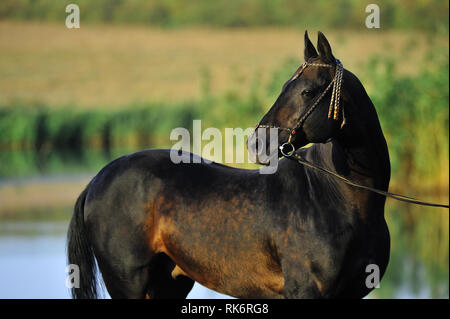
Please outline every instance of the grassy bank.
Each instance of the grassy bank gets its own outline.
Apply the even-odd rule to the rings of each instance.
[[[284,80],[288,78],[299,62],[295,59],[289,59],[271,76],[271,82],[264,86],[256,76],[244,94],[237,82],[225,94],[213,95],[208,71],[203,74],[201,98],[183,102],[138,104],[132,104],[116,110],[107,110],[103,108],[85,109],[75,106],[60,108],[42,105],[8,105],[0,107],[0,145],[3,150],[30,150],[38,153],[69,149],[73,151],[93,148],[108,151],[119,148],[137,149],[154,145],[171,145],[169,138],[170,131],[176,127],[192,128],[192,119],[201,119],[203,127],[250,127],[259,120],[277,96]],[[412,75],[399,74],[395,69],[397,61],[386,57],[374,57],[365,65],[360,77],[365,85],[377,109],[383,129],[389,145],[394,183],[419,186],[429,190],[448,189],[449,128],[448,113],[448,54],[445,49],[434,50],[417,64],[418,72]]]
[[[0,21],[0,107],[15,104],[41,104],[54,108],[66,107],[116,109],[134,104],[153,103],[158,100],[167,103],[201,99],[203,93],[200,89],[207,72],[210,80],[209,84],[213,95],[222,95],[228,92],[231,86],[245,96],[257,77],[263,91],[272,80],[272,76],[287,58],[296,57],[298,65],[303,61],[303,29],[283,29],[277,28],[221,30],[197,29],[164,30],[137,26],[116,26],[106,25],[84,26],[77,30],[69,30],[62,24]],[[316,30],[324,31],[333,47],[333,51],[349,70],[360,76],[370,56],[382,54],[388,49],[389,55],[396,59],[397,72],[404,74],[413,74],[417,72],[416,63],[429,48],[438,45],[448,45],[448,36],[432,36],[422,32],[377,30],[351,31],[337,31],[333,29],[308,27],[311,37],[316,43]]]
[[[448,49],[443,49],[436,48],[425,55],[422,62],[415,65],[420,72],[417,76],[396,75],[396,62],[391,58],[385,57],[373,57],[368,65],[364,82],[371,98],[377,110],[389,147],[394,179],[401,180],[404,184],[421,186],[425,190],[433,192],[440,188],[448,190],[449,162],[449,75],[448,70],[449,66]]]
[[[68,4],[73,3],[79,5],[83,23],[95,23],[140,24],[164,27],[204,26],[215,27],[248,27],[277,26],[318,27],[363,29],[365,17],[369,14],[365,12],[368,1],[336,0],[331,3],[327,0],[308,1],[304,0],[221,0],[212,1],[192,0],[188,1],[180,0],[98,0],[94,1],[84,0],[64,0],[60,1],[46,0],[3,0],[0,6],[0,19],[8,18],[21,20],[64,21],[66,15],[65,8]],[[433,32],[445,30],[448,32],[448,2],[440,0],[401,0],[395,1],[379,0],[375,2],[380,8],[381,22],[384,28],[402,28],[428,30]]]
[[[197,109],[188,103],[181,104],[175,105],[132,105],[120,110],[110,111],[98,109],[80,111],[74,106],[63,109],[54,109],[41,105],[24,106],[19,104],[0,108],[0,148],[10,150],[30,150],[40,152],[42,151],[64,149],[79,150],[90,147],[108,150],[114,147],[124,146],[135,147],[154,144],[158,137],[167,135],[173,127],[181,126],[186,127],[190,126],[194,118],[198,118]]]

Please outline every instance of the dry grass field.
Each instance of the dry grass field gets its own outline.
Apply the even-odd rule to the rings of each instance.
[[[62,108],[70,104],[84,108],[102,108],[115,109],[138,102],[177,101],[198,98],[201,93],[202,74],[210,71],[212,94],[220,94],[231,88],[244,91],[249,90],[254,77],[260,77],[263,85],[267,83],[275,70],[288,58],[297,57],[300,65],[303,59],[303,30],[293,29],[160,29],[134,26],[84,25],[78,30],[69,30],[62,24],[11,22],[0,22],[0,108],[17,102],[33,105],[37,102],[56,108]],[[417,64],[423,57],[429,39],[429,35],[403,32],[388,32],[381,30],[368,30],[364,32],[321,30],[326,34],[332,45],[336,57],[342,60],[346,67],[358,75],[373,54],[391,55],[396,58],[398,72],[411,73],[418,71]],[[44,208],[56,205],[70,205],[84,186],[84,182],[67,185],[52,181],[44,185],[30,183],[26,185],[17,184],[0,186],[0,215],[18,209]],[[442,182],[436,183],[448,187],[448,174],[441,174]],[[432,39],[448,45],[448,38]],[[317,30],[309,30],[311,38],[315,40]]]
[[[165,30],[152,28],[128,26],[82,25],[80,29],[68,29],[62,24],[5,22],[0,22],[0,107],[17,101],[25,104],[38,102],[56,107],[72,104],[83,107],[119,107],[129,103],[166,100],[175,101],[196,98],[201,94],[202,75],[207,69],[211,78],[211,89],[215,95],[231,87],[246,90],[255,77],[260,77],[264,85],[273,72],[289,57],[298,57],[302,63],[303,30],[291,29],[244,29],[221,30],[213,29],[185,29]],[[410,48],[414,49],[399,65],[399,72],[414,72],[414,63],[422,54],[427,42],[427,35],[419,34],[368,30],[364,33],[359,32],[323,30],[332,44],[336,57],[340,58],[346,67],[357,74],[370,55],[390,52],[394,55],[402,54]],[[311,39],[316,39],[316,30],[310,30]],[[446,38],[438,40],[449,43]]]

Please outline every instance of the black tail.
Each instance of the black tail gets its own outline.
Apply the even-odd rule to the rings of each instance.
[[[97,282],[96,277],[97,271],[97,267],[92,247],[89,242],[84,222],[84,205],[89,186],[81,193],[76,202],[73,215],[69,226],[67,238],[67,243],[68,263],[76,265],[79,267],[79,288],[75,287],[70,289],[73,299],[93,299],[97,298]]]

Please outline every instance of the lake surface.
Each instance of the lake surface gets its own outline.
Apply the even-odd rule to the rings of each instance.
[[[65,271],[66,264],[65,245],[65,238],[68,221],[41,221],[35,222],[20,221],[16,222],[0,222],[0,298],[69,298],[69,291],[65,285],[67,273]],[[402,270],[400,275],[397,279],[395,274],[389,274],[389,269],[381,283],[381,287],[369,295],[369,298],[385,297],[402,298],[448,298],[448,271],[447,278],[443,277],[441,283],[433,295],[433,280],[427,276],[425,266],[407,254],[403,254],[404,260],[400,263]],[[228,297],[212,291],[196,283],[188,298],[223,298]]]
[[[0,299],[37,299],[70,298],[69,290],[65,285],[67,274],[65,270],[66,265],[65,244],[65,238],[68,222],[5,222],[0,224]],[[187,298],[229,298],[228,296],[222,295],[196,284]]]
[[[43,159],[38,159],[29,154],[21,155],[14,154],[6,156],[1,163],[10,166],[0,169],[0,298],[69,298],[69,290],[65,287],[66,273],[65,237],[74,201],[88,180],[109,160],[102,155],[86,160],[68,162],[65,158],[45,159],[46,164],[50,159],[53,165],[40,165]],[[379,288],[373,291],[367,298],[449,298],[449,219],[448,210],[413,206],[399,203],[388,199],[386,206],[386,216],[391,236],[391,254],[388,268]],[[193,298],[223,298],[227,297],[196,284],[188,297]],[[440,202],[448,202],[448,195],[441,197],[420,196],[416,194],[406,194]]]

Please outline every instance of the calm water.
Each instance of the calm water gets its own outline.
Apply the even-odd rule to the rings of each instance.
[[[68,224],[67,222],[2,222],[0,226],[0,299],[11,298],[21,299],[26,298],[70,298],[69,291],[65,285],[66,275],[65,234]],[[188,298],[227,298],[228,296],[222,295],[208,289],[196,283]]]
[[[65,235],[68,224],[66,221],[52,222],[21,222],[0,222],[0,298],[69,298],[68,290],[65,286],[66,275],[65,270],[66,263],[65,248]],[[403,276],[389,279],[389,270],[376,293],[372,293],[369,298],[383,297],[406,298],[429,298],[433,297],[448,298],[448,271],[447,278],[443,278],[437,294],[432,295],[433,284],[427,276],[425,266],[405,254],[401,263]],[[196,283],[188,298],[223,298],[227,296],[216,293]],[[390,279],[393,283],[388,282]]]
[[[73,156],[41,159],[32,154],[3,153],[0,170],[0,298],[69,298],[68,290],[65,285],[66,273],[65,237],[70,216],[70,208],[56,208],[57,213],[38,210],[14,212],[6,217],[1,214],[2,200],[11,199],[4,196],[4,190],[12,187],[20,193],[21,187],[32,184],[40,190],[52,183],[68,185],[78,182],[80,176],[93,176],[88,172],[98,171],[109,159],[100,154],[74,161]],[[388,199],[386,207],[386,216],[391,236],[391,254],[388,268],[379,288],[370,294],[367,298],[449,298],[449,219],[448,210],[409,206]],[[190,298],[221,298],[226,297],[196,284],[189,295]],[[448,202],[448,195],[440,198],[419,197],[440,202]],[[60,197],[52,194],[50,189],[49,202]],[[82,187],[76,186],[76,192],[80,192]],[[18,201],[27,200],[19,196]]]

